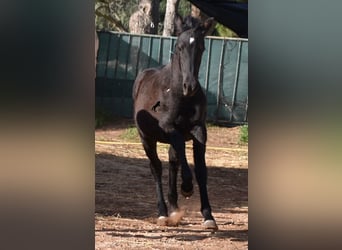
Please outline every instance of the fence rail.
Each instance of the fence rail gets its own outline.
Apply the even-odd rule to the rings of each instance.
[[[132,118],[133,112],[132,88],[136,75],[145,68],[156,67],[169,63],[176,41],[176,37],[167,37],[152,35],[140,35],[124,33],[110,32],[98,32],[99,40],[99,47],[97,60],[96,79],[96,109],[104,111],[112,115]],[[234,124],[243,124],[248,122],[248,39],[224,39],[216,37],[206,37],[205,42],[206,51],[203,54],[199,77],[201,85],[207,96],[208,109],[208,113],[207,117],[209,121],[224,122]]]

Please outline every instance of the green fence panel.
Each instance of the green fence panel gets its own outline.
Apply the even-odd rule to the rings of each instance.
[[[156,67],[167,64],[170,60],[175,46],[176,41],[176,37],[165,37],[153,35],[140,35],[124,33],[110,32],[98,32],[100,42],[97,60],[96,81],[96,109],[104,111],[112,115],[132,118],[133,112],[133,101],[131,95],[133,85],[136,75],[141,71],[147,68]],[[224,122],[234,124],[242,124],[247,123],[248,119],[247,115],[248,109],[248,39],[226,39],[210,37],[205,39],[205,45],[206,49],[203,54],[199,75],[199,80],[203,89],[206,93],[208,104],[208,120]]]

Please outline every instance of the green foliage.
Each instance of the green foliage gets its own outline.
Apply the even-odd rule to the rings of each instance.
[[[215,122],[207,121],[206,123],[206,127],[209,128],[215,127],[218,125],[214,123]]]
[[[248,143],[248,125],[244,125],[240,127],[240,142],[244,143]]]
[[[131,1],[123,0],[95,0],[95,21],[96,29],[100,30],[104,30],[127,31],[129,30],[128,23],[129,25],[129,19],[131,15],[138,7],[138,0],[129,0]]]
[[[180,0],[178,8],[178,13],[182,16],[186,16],[191,14],[191,3],[187,0]]]
[[[238,37],[238,35],[233,31],[227,27],[219,23],[217,23],[215,27],[214,35],[216,36],[223,37]]]
[[[120,139],[128,141],[138,141],[139,139],[139,137],[137,129],[135,126],[132,126],[128,128],[123,132],[124,133],[120,135]]]
[[[129,19],[132,14],[138,9],[139,0],[95,0],[95,24],[97,30],[105,30],[124,31],[129,32]],[[166,8],[166,0],[161,0],[159,8],[159,28],[158,33],[162,34]],[[191,12],[191,3],[187,0],[180,0],[179,4],[178,9],[179,14],[183,16],[189,15]]]
[[[190,15],[191,13],[191,3],[187,0],[180,0],[179,3],[177,12],[182,16]],[[160,13],[160,21],[163,22],[164,20],[166,9],[166,4],[167,0],[161,0],[160,3],[159,11]]]
[[[95,0],[95,24],[97,30],[109,30],[125,32],[129,32],[129,21],[130,17],[138,8],[139,0]],[[238,37],[235,32],[234,32],[225,26],[221,24],[217,23],[213,35],[223,37]],[[166,0],[161,0],[159,8],[159,23],[158,34],[162,34],[166,8]],[[178,7],[178,12],[181,16],[185,16],[191,14],[191,3],[187,0],[180,0]],[[247,2],[247,0],[240,0],[237,2]]]

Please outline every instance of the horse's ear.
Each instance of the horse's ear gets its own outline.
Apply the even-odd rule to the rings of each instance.
[[[183,20],[181,16],[177,13],[176,14],[174,20],[174,33],[177,37],[178,36],[183,32]]]
[[[205,35],[209,30],[213,24],[214,23],[214,19],[215,18],[211,17],[206,20],[205,21],[203,24],[203,34]]]

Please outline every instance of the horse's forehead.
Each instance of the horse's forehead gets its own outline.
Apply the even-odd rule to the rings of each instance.
[[[182,42],[191,44],[193,43],[199,39],[197,35],[196,36],[196,32],[191,31],[187,31],[187,32],[183,34],[180,38],[180,39]]]

